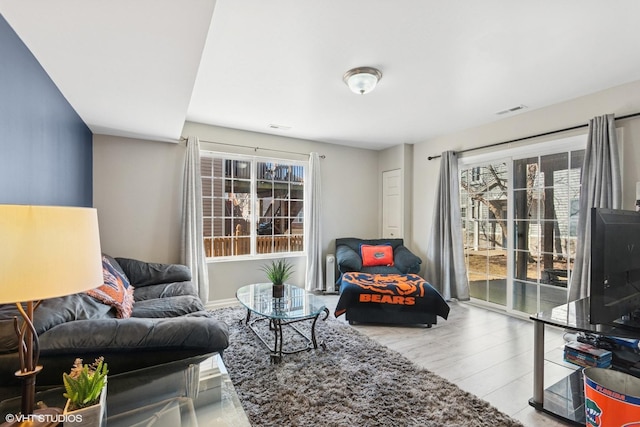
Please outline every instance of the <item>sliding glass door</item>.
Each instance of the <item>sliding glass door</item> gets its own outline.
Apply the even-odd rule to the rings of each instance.
[[[560,141],[556,144],[548,143],[536,150],[510,150],[499,160],[486,160],[462,159],[460,163],[460,196],[465,256],[472,298],[476,301],[527,314],[546,310],[566,302],[568,282],[573,269],[578,215],[581,170],[584,154],[584,137]]]
[[[471,297],[503,306],[507,305],[508,249],[508,200],[509,188],[508,165],[505,161],[469,167],[461,169],[460,180],[462,223],[465,257],[469,280]]]
[[[513,310],[529,313],[544,311],[566,302],[568,281],[573,269],[577,231],[581,170],[584,156],[584,150],[559,153],[513,160],[514,187],[513,191],[514,209],[514,257]]]

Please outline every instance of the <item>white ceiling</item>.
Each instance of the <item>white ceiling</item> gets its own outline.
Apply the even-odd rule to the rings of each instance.
[[[284,0],[0,0],[0,12],[24,41],[65,96],[94,133],[177,141],[185,120],[233,128],[374,149],[428,140],[433,137],[502,119],[496,112],[522,104],[535,109],[640,79],[640,34],[637,23],[640,12],[640,0],[482,0],[332,0],[316,1]],[[342,80],[343,73],[356,66],[375,66],[384,74],[377,88],[368,95],[352,94]],[[291,127],[287,130],[269,128],[273,124]]]

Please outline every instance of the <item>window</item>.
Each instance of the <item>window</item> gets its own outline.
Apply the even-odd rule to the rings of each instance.
[[[304,248],[304,186],[305,164],[300,162],[243,156],[230,155],[208,152],[201,152],[201,170],[203,201],[203,237],[207,258],[234,257],[262,254],[302,252]]]
[[[471,181],[475,183],[480,182],[481,182],[481,168],[479,167],[473,167],[471,170],[471,174],[472,178]]]

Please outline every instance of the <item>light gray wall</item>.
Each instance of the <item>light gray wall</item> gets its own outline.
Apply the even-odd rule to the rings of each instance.
[[[180,214],[180,201],[185,145],[101,135],[94,135],[93,142],[94,155],[93,160],[94,175],[93,190],[93,202],[98,212],[102,251],[114,256],[135,258],[153,262],[177,262],[179,258]]]
[[[94,139],[94,205],[98,210],[103,250],[115,256],[122,256],[157,262],[179,262],[180,212],[182,179],[185,145],[96,135]],[[203,140],[306,153],[315,151],[327,157],[321,161],[322,182],[323,242],[324,254],[334,252],[335,238],[352,236],[363,237],[376,237],[378,228],[377,152],[335,145],[191,123],[185,123],[183,136],[196,136]],[[264,280],[264,274],[259,267],[266,262],[262,259],[239,261],[215,262],[209,263],[210,289],[210,301],[234,298],[236,289],[245,284]],[[242,149],[202,142],[202,148],[219,151],[305,160],[309,157],[262,150]],[[304,285],[305,257],[292,258],[297,272],[291,283]]]
[[[446,150],[457,151],[560,129],[586,123],[593,117],[610,113],[620,116],[640,112],[640,80],[631,83],[548,107],[530,111],[490,124],[433,139],[414,146],[413,173],[413,248],[424,260],[432,222],[435,193],[440,167],[440,159],[427,160],[428,156],[437,155]],[[640,132],[640,117],[617,122],[617,127],[622,129],[623,141],[623,209],[634,209],[635,201],[635,183],[640,180]],[[509,144],[508,147],[530,144],[580,134],[586,134],[587,129],[583,128],[578,130],[530,140],[516,144]],[[472,155],[498,149],[494,148],[467,154]]]

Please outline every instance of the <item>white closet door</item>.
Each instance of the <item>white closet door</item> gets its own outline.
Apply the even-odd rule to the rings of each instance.
[[[403,238],[402,216],[403,218],[401,169],[390,170],[383,172],[382,210],[382,229],[383,238]]]

